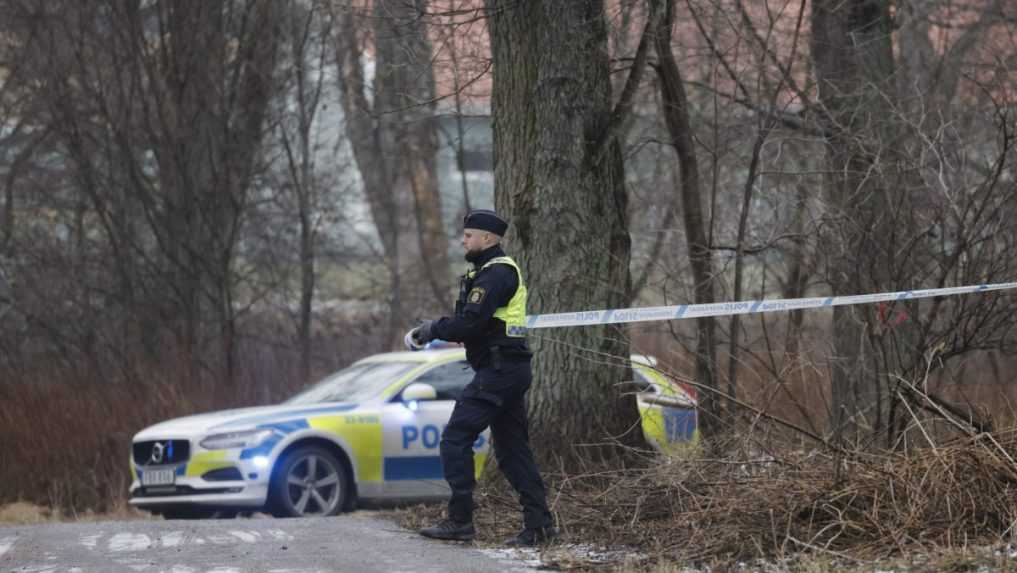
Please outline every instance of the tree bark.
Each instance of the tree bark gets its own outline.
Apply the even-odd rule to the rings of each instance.
[[[807,265],[808,257],[805,238],[805,220],[808,210],[809,193],[806,185],[798,183],[796,187],[796,198],[794,206],[792,227],[791,231],[795,237],[785,256],[789,259],[789,265],[786,282],[782,294],[783,298],[797,298],[804,297],[809,276]],[[798,310],[792,310],[789,314],[785,337],[784,351],[782,364],[785,370],[793,361],[797,362],[799,357],[800,339],[804,316],[804,311]]]
[[[762,149],[772,127],[768,119],[766,124],[761,124],[759,132],[753,146],[748,173],[743,189],[742,201],[737,230],[734,277],[733,300],[737,301],[742,300],[744,286],[745,240],[748,229],[748,216],[752,203]],[[728,399],[726,412],[729,420],[734,421],[737,409],[739,361],[740,357],[741,315],[733,314],[729,322],[730,340],[727,388]]]
[[[337,40],[341,92],[347,132],[361,176],[371,213],[382,242],[390,279],[389,340],[394,342],[399,328],[406,322],[402,307],[401,251],[399,233],[403,225],[400,197],[412,197],[423,270],[436,308],[446,308],[450,294],[450,266],[448,258],[448,238],[445,234],[436,164],[437,134],[434,113],[434,83],[431,46],[420,14],[413,4],[400,0],[376,0],[372,9],[376,62],[372,103],[368,100],[365,74],[361,64],[363,50],[351,10],[342,12]]]
[[[296,201],[299,236],[298,258],[300,273],[299,301],[297,315],[297,339],[300,355],[300,381],[310,383],[312,371],[311,356],[312,311],[316,288],[317,238],[318,218],[315,211],[320,192],[314,167],[313,129],[320,104],[326,78],[326,55],[333,21],[329,14],[318,15],[318,11],[302,9],[294,4],[286,13],[288,56],[287,69],[293,101],[292,120],[280,118],[279,133],[286,155],[289,184]]]
[[[347,9],[338,14],[339,28],[336,36],[337,58],[339,69],[339,85],[344,115],[345,131],[350,143],[361,177],[363,188],[374,223],[382,243],[382,252],[390,278],[389,321],[386,339],[391,342],[395,340],[397,329],[404,320],[402,315],[400,271],[399,267],[400,251],[398,238],[400,223],[395,181],[398,165],[396,156],[386,153],[391,147],[367,94],[369,88],[362,65],[363,49],[352,9]]]
[[[812,53],[826,136],[827,161],[826,192],[835,234],[826,243],[838,250],[829,262],[830,280],[834,295],[870,292],[887,286],[892,273],[892,231],[893,190],[884,187],[886,180],[874,163],[892,155],[892,110],[886,103],[895,99],[892,83],[893,61],[889,2],[882,0],[812,0]],[[868,370],[864,356],[868,307],[842,306],[834,307],[831,430],[835,438],[858,441],[879,430],[882,403],[876,375]],[[892,168],[892,161],[880,168]]]
[[[451,41],[448,48],[453,66],[452,74],[453,80],[456,128],[456,136],[455,151],[457,168],[459,172],[459,176],[463,200],[463,212],[468,213],[472,210],[465,160],[465,131],[463,125],[462,94],[458,76],[459,72],[456,42]]]
[[[932,22],[941,3],[931,0],[914,0],[900,4],[898,17],[901,69],[899,75],[898,89],[904,101],[913,103],[912,107],[915,111],[927,114],[931,125],[928,129],[933,131],[950,118],[939,115],[949,116],[951,102],[955,99],[960,80],[969,64],[968,54],[982,43],[992,27],[1005,23],[1003,12],[1004,0],[987,0],[980,8],[978,18],[950,36],[954,39],[942,48],[942,56],[933,44],[933,37],[943,37],[940,30],[933,30]],[[945,22],[946,26],[957,27],[955,22]]]
[[[397,173],[407,181],[412,198],[423,270],[432,294],[436,309],[447,308],[451,290],[450,264],[448,257],[449,239],[445,232],[436,162],[438,149],[437,122],[435,115],[435,82],[432,61],[432,47],[422,15],[426,10],[426,2],[415,3],[404,0],[374,0],[375,42],[377,53],[375,111],[389,135],[382,139],[391,145],[390,153],[405,160]]]
[[[680,164],[680,197],[690,264],[693,274],[695,303],[702,304],[714,302],[714,273],[703,205],[699,171],[689,115],[688,102],[679,68],[670,45],[674,16],[673,0],[666,0],[665,12],[655,38],[663,115]],[[715,322],[712,317],[696,319],[697,336],[696,355],[696,381],[707,391],[699,392],[700,425],[704,436],[715,434],[721,417],[721,403],[715,395],[717,384],[715,372],[716,360]]]
[[[602,0],[536,0],[520,3],[501,0],[486,0],[492,49],[496,207],[512,221],[507,250],[521,263],[530,293],[529,314],[623,307],[628,300],[630,247],[621,150],[617,137],[609,133],[602,160],[596,162],[598,142],[611,123],[612,106],[604,9]],[[619,331],[605,326],[531,332],[530,340],[536,352],[535,381],[530,396],[534,441],[542,458],[561,457],[572,467],[590,460],[613,460],[619,453],[618,445],[644,445],[634,398],[619,391],[618,383],[629,378],[627,341]]]

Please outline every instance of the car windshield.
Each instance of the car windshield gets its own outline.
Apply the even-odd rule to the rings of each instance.
[[[328,402],[359,402],[375,397],[390,385],[419,364],[411,362],[377,362],[356,364],[335,373],[285,401],[284,404],[310,404]]]

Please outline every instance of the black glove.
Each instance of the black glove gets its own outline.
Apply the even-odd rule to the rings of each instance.
[[[432,331],[433,327],[435,321],[429,320],[424,320],[420,325],[413,329],[411,335],[413,339],[417,344],[422,345],[426,344],[434,339],[435,337]]]

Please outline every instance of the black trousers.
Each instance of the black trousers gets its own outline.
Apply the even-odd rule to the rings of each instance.
[[[547,506],[545,488],[530,449],[524,396],[533,381],[529,359],[504,361],[499,369],[488,367],[478,369],[472,381],[464,390],[442,435],[440,450],[444,476],[451,488],[452,493],[448,506],[448,517],[459,522],[472,522],[475,475],[473,444],[484,429],[490,426],[495,456],[499,468],[513,488],[518,492],[523,512],[524,526],[528,528],[549,527],[553,522]]]

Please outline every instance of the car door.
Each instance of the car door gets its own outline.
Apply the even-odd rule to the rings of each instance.
[[[434,366],[406,385],[418,382],[430,384],[437,391],[437,399],[407,403],[403,403],[401,393],[383,407],[384,459],[383,472],[386,497],[440,497],[448,495],[448,487],[443,477],[440,459],[440,439],[456,401],[473,376],[473,372],[464,359]],[[482,467],[488,448],[488,434],[486,430],[474,446],[477,466]]]

